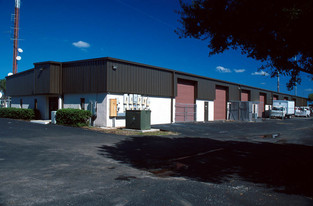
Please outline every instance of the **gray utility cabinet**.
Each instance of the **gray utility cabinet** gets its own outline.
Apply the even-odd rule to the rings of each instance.
[[[126,128],[129,129],[147,130],[151,129],[151,111],[149,110],[127,110],[126,113]]]

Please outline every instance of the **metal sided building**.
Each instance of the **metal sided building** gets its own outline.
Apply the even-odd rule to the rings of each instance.
[[[34,108],[40,110],[42,119],[50,119],[51,111],[63,108],[89,109],[91,102],[96,108],[96,115],[95,126],[111,127],[114,121],[114,126],[125,126],[125,117],[120,115],[114,120],[110,116],[110,99],[116,99],[119,113],[124,114],[126,109],[125,104],[125,95],[140,95],[150,101],[148,106],[151,111],[151,124],[162,124],[178,122],[225,120],[227,116],[227,103],[231,101],[252,101],[259,102],[259,117],[261,117],[267,105],[271,105],[273,100],[278,99],[294,100],[297,106],[303,106],[307,104],[307,99],[291,95],[279,93],[267,90],[209,78],[173,70],[107,57],[101,58],[67,62],[47,62],[33,63],[35,68],[6,77],[7,83],[7,93],[11,98],[11,106],[21,108]]]

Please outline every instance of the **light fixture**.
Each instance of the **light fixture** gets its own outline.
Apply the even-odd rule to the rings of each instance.
[[[113,70],[117,70],[118,67],[115,65],[113,65],[112,68]]]

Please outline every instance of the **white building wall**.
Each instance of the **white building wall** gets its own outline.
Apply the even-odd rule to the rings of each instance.
[[[149,97],[150,99],[151,120],[151,123],[152,125],[157,124],[166,124],[171,123],[171,98],[153,97]]]
[[[205,116],[204,112],[205,114],[204,105],[205,101],[203,100],[196,100],[196,121],[199,122],[204,121]]]
[[[12,97],[11,100],[11,107],[16,108],[21,108],[26,109],[33,108],[33,101],[34,101],[32,96],[22,96],[20,97]],[[22,98],[22,104],[21,106],[20,101]]]
[[[21,108],[20,101],[22,98],[22,108],[25,109],[34,109],[35,105],[33,104],[35,103],[34,100],[37,99],[37,108],[40,112],[41,116],[41,119],[49,119],[48,108],[48,97],[43,95],[39,95],[37,96],[25,96],[15,97],[11,97],[11,107],[16,108]]]
[[[214,101],[209,101],[209,117],[208,115],[209,121],[214,121]]]
[[[105,99],[106,105],[105,115],[107,124],[104,126],[109,127],[125,127],[126,123],[125,116],[124,118],[120,117],[112,118],[110,116],[110,99],[118,99],[118,103],[119,102],[117,106],[118,108],[118,113],[123,113],[127,111],[124,111],[123,106],[124,102],[123,101],[123,95],[108,94]]]
[[[63,100],[64,104],[64,108],[82,109],[80,105],[81,99],[81,98],[85,98],[85,100],[84,109],[87,110],[90,102],[96,103],[97,111],[97,117],[95,121],[95,126],[103,126],[107,124],[105,116],[106,116],[106,103],[105,99],[107,94],[106,93],[102,93],[96,94],[97,93],[94,93],[90,94],[68,94],[64,95],[64,99]]]
[[[204,108],[205,102],[208,102],[208,119],[209,121],[213,121],[214,119],[214,101],[200,100],[196,100],[197,109],[196,114],[197,116],[196,121],[198,122],[205,121],[205,110]]]
[[[41,116],[41,119],[46,120],[50,119],[49,118],[49,106],[48,97],[46,96],[41,95],[39,96],[35,96],[34,99],[37,99],[37,108],[40,112]],[[33,101],[34,103],[34,100]]]
[[[151,111],[151,125],[160,124],[164,124],[171,123],[171,98],[155,97],[147,97],[150,99],[150,103],[149,108]],[[110,99],[118,99],[119,104],[118,105],[118,113],[126,113],[126,109],[124,108],[123,95],[112,94],[108,94],[105,101],[106,101],[106,119],[107,123],[106,126],[109,127],[113,127],[115,124],[115,127],[124,127],[126,126],[126,122],[125,117],[123,118],[120,117],[112,118],[109,117],[110,107]]]

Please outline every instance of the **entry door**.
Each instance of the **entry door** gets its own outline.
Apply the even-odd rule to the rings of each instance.
[[[208,102],[205,102],[204,107],[204,121],[207,121],[205,122],[209,121],[208,114],[209,110],[208,106]]]
[[[51,111],[57,111],[58,109],[58,97],[49,97],[49,119],[51,119]]]

